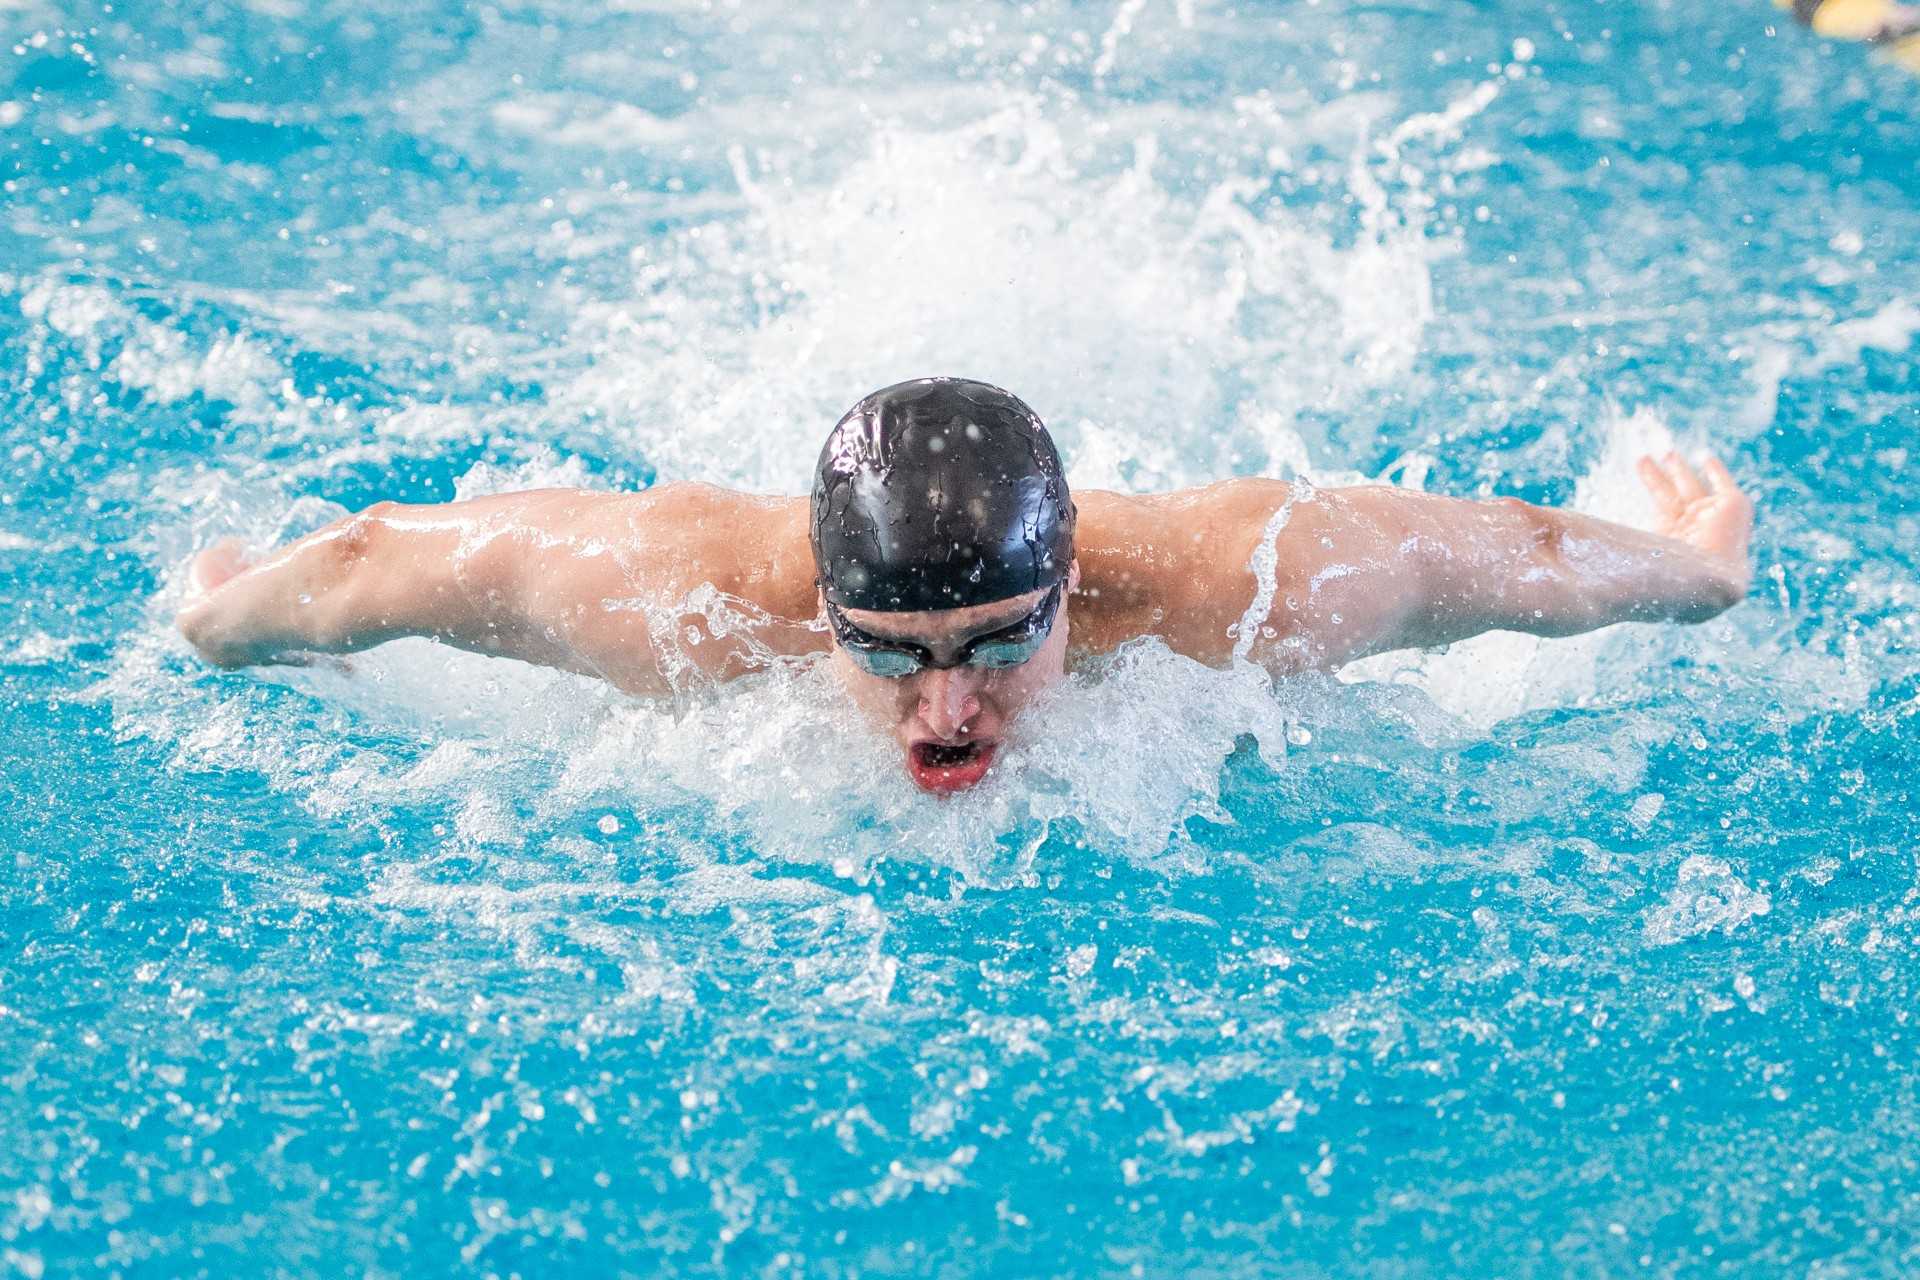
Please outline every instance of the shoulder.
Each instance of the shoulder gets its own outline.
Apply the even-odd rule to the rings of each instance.
[[[1099,549],[1147,540],[1162,545],[1206,535],[1242,521],[1251,513],[1274,510],[1287,501],[1295,488],[1286,481],[1246,476],[1163,493],[1127,494],[1101,490],[1079,491],[1074,495],[1079,518],[1076,536],[1080,546]]]
[[[805,500],[749,494],[702,482],[673,481],[630,492],[557,491],[551,519],[540,522],[570,539],[608,539],[630,547],[724,548],[794,535],[805,536]]]
[[[1082,570],[1074,624],[1088,647],[1102,651],[1140,634],[1161,634],[1178,650],[1211,661],[1220,658],[1231,643],[1226,630],[1245,607],[1253,584],[1250,563],[1255,545],[1274,516],[1295,494],[1287,482],[1263,478],[1238,478],[1161,494],[1129,495],[1093,490],[1075,496],[1079,511],[1075,550]]]
[[[672,482],[635,492],[603,494],[568,504],[562,517],[541,530],[549,540],[531,587],[540,618],[554,627],[587,667],[632,692],[659,692],[672,670],[700,671],[719,679],[753,669],[752,655],[765,647],[784,654],[817,650],[819,638],[806,628],[817,610],[811,557],[806,535],[806,500],[748,494],[702,483]],[[746,616],[754,619],[752,643],[713,632],[705,615],[708,586],[749,606]],[[682,651],[678,637],[687,626],[698,626],[715,641]]]
[[[1094,490],[1075,497],[1080,516],[1076,536],[1077,551],[1084,559],[1121,561],[1154,572],[1190,569],[1197,556],[1211,561],[1244,542],[1250,544],[1271,517],[1295,497],[1295,487],[1280,480],[1254,477],[1231,479],[1166,493],[1131,495]]]

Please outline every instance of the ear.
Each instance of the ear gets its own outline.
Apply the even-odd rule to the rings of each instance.
[[[1070,595],[1078,590],[1081,578],[1080,566],[1076,556],[1070,563],[1069,573],[1067,577],[1067,593]]]

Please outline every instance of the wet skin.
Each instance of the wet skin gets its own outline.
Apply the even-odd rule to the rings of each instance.
[[[1079,577],[1076,565],[1069,577],[1068,599],[1063,599],[1045,642],[1029,661],[1013,667],[993,669],[970,665],[922,669],[898,679],[867,673],[836,643],[831,658],[832,669],[855,704],[877,728],[889,733],[902,748],[910,778],[923,789],[936,794],[951,794],[976,786],[988,772],[1010,722],[1035,696],[1064,678],[1067,650],[1069,599]],[[846,609],[847,620],[873,636],[919,644],[941,661],[950,661],[968,641],[1017,623],[1048,595],[1043,590],[964,609],[893,613]]]
[[[1102,654],[1143,635],[1210,666],[1248,660],[1278,675],[1338,666],[1371,653],[1446,643],[1493,629],[1562,636],[1626,621],[1701,623],[1739,602],[1749,589],[1752,504],[1717,459],[1696,469],[1671,453],[1641,460],[1639,472],[1658,513],[1650,531],[1509,499],[1471,501],[1374,485],[1320,490],[1252,477],[1154,496],[1079,491],[1073,579],[1046,644],[1019,668],[926,670],[892,681],[858,669],[824,623],[803,498],[758,497],[697,484],[665,484],[637,494],[548,489],[429,505],[378,504],[258,560],[230,541],[203,551],[190,566],[178,627],[203,658],[220,667],[302,662],[410,635],[595,676],[642,697],[675,692],[688,678],[722,681],[764,669],[771,661],[834,650],[829,661],[856,704],[900,744],[913,780],[935,793],[960,791],[984,778],[1012,719],[1063,674],[1071,613],[1074,654]],[[944,661],[974,637],[1013,623],[1040,600],[1037,592],[970,608],[913,614],[846,611],[859,629],[923,645]],[[709,608],[717,595],[734,621],[716,629]]]

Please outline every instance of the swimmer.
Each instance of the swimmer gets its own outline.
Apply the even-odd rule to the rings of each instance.
[[[252,564],[235,542],[219,543],[193,559],[179,629],[204,659],[222,668],[299,662],[413,636],[600,677],[635,695],[663,695],[686,666],[716,682],[822,650],[853,704],[896,741],[913,782],[934,794],[961,792],[985,778],[1014,717],[1076,662],[1147,635],[1207,665],[1249,659],[1277,675],[1327,669],[1382,651],[1439,645],[1496,629],[1559,637],[1625,621],[1705,622],[1746,596],[1752,505],[1717,459],[1696,469],[1675,453],[1638,462],[1660,516],[1653,533],[1509,498],[1474,502],[1377,485],[1325,489],[1248,477],[1165,494],[1073,493],[1042,421],[1013,394],[977,381],[927,377],[864,397],[833,427],[819,458],[810,499],[750,496],[699,483],[666,483],[636,494],[548,489],[434,505],[375,504]],[[729,597],[746,624],[711,628],[686,600],[708,585]]]

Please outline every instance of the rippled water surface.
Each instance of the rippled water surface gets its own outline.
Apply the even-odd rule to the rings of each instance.
[[[1920,80],[1789,25],[1765,2],[933,4],[513,3],[473,9],[290,0],[180,7],[3,1],[0,64],[0,1274],[1335,1276],[1557,1275],[1906,1276],[1920,1269],[1920,1078],[1916,1077],[1920,536]],[[1076,483],[1145,490],[1233,473],[1365,477],[1640,516],[1630,456],[1667,439],[1721,451],[1761,504],[1754,598],[1702,629],[1630,628],[1548,645],[1505,635],[1279,687],[1140,645],[1079,676],[1027,724],[992,785],[948,805],[921,796],[807,667],[656,706],[560,676],[408,642],[313,670],[219,675],[193,661],[168,626],[184,554],[228,532],[267,545],[382,497],[427,501],[548,481],[622,488],[687,477],[795,493],[832,418],[872,386],[940,370],[1010,385],[1054,424]]]

